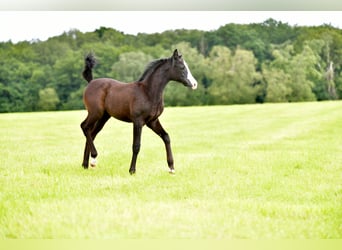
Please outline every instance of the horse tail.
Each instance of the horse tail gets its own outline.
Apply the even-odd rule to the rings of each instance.
[[[85,65],[84,69],[82,73],[83,78],[89,83],[92,79],[93,80],[92,70],[95,66],[97,62],[95,56],[91,53],[89,53],[85,58]]]

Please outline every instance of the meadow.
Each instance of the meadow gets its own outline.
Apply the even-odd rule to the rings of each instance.
[[[166,108],[160,119],[171,138],[175,163],[176,175],[169,175],[164,146],[160,138],[145,126],[142,135],[142,144],[137,163],[137,173],[132,177],[128,172],[131,155],[132,125],[111,119],[97,137],[95,141],[99,154],[97,167],[84,170],[81,166],[85,139],[79,126],[86,116],[86,111],[73,111],[0,114],[0,238],[43,239],[142,239],[313,239],[342,238],[342,101],[326,102],[196,107],[180,107]]]

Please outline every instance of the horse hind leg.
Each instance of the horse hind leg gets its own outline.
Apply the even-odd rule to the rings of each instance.
[[[85,144],[83,161],[82,166],[86,169],[88,168],[89,162],[89,157],[91,149],[90,150],[91,145],[89,144],[93,143],[91,137],[90,135],[89,137],[89,131],[91,131],[93,126],[89,122],[89,118],[87,117],[81,124],[81,128],[86,138],[86,142]]]
[[[104,112],[103,116],[96,122],[91,134],[92,140],[94,141],[96,136],[102,129],[107,121],[109,120],[110,116],[107,112]],[[97,163],[96,157],[91,156],[90,161],[90,165],[93,167],[95,167]],[[88,157],[89,159],[89,155],[88,153]]]
[[[82,166],[86,169],[88,168],[89,164],[89,156],[90,158],[90,166],[95,167],[97,162],[96,159],[97,158],[90,157],[90,149],[88,144],[86,141],[85,146],[83,161]]]
[[[97,166],[96,165],[96,158],[98,154],[93,141],[98,133],[103,127],[110,117],[107,112],[105,112],[100,119],[92,119],[88,116],[85,121],[81,123],[81,127],[86,138],[86,142],[85,146],[84,155],[82,166],[85,168],[88,168],[89,162],[89,155],[91,155],[91,159],[90,164],[93,167]]]
[[[89,165],[89,158],[90,152],[89,147],[87,141],[85,144],[84,153],[82,165],[84,169],[87,169]]]

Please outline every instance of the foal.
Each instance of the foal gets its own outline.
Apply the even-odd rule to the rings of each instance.
[[[158,118],[163,111],[164,105],[163,96],[163,92],[166,85],[170,80],[178,81],[184,85],[193,89],[197,89],[197,82],[192,75],[188,66],[176,49],[171,57],[154,61],[150,63],[140,78],[136,82],[130,83],[124,83],[113,79],[103,78],[93,79],[92,70],[96,63],[94,56],[90,54],[85,58],[85,67],[83,73],[83,77],[88,81],[88,85],[85,90],[83,100],[88,112],[87,118],[81,123],[81,127],[86,138],[86,143],[84,151],[83,167],[88,168],[90,155],[90,164],[93,168],[96,164],[96,158],[98,154],[93,141],[98,133],[103,127],[111,116],[122,121],[133,123],[133,142],[132,149],[133,153],[129,170],[129,174],[134,174],[136,170],[136,162],[140,147],[141,136],[142,128],[145,124],[157,134],[161,137],[165,145],[167,157],[167,161],[170,173],[175,173],[174,165],[169,136],[162,126]]]

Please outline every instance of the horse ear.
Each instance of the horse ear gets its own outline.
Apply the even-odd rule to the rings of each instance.
[[[179,61],[182,56],[182,55],[179,54],[177,49],[175,49],[173,53],[172,60],[171,59],[172,63],[172,67],[174,67],[175,62]]]
[[[173,57],[176,58],[178,57],[178,50],[176,48],[173,53]]]
[[[176,48],[173,53],[173,57],[174,59],[178,59],[182,57],[182,55],[178,53],[178,51]]]

